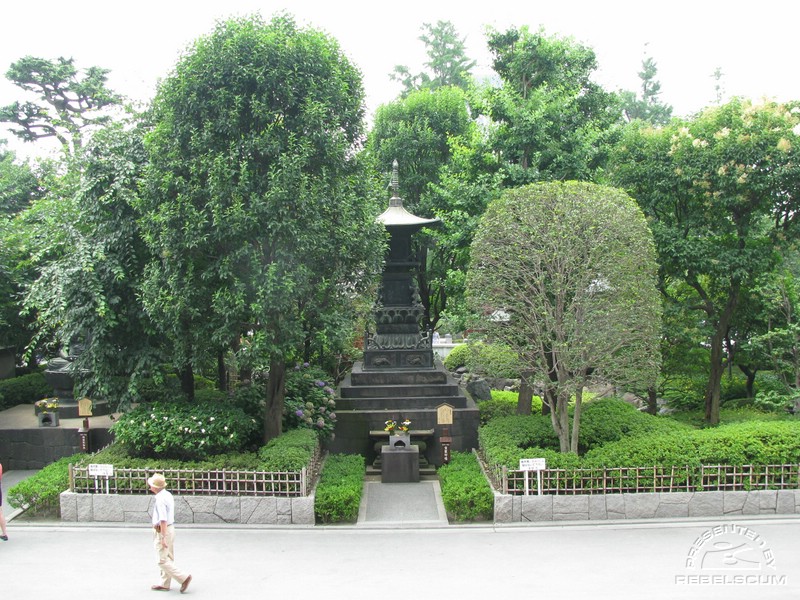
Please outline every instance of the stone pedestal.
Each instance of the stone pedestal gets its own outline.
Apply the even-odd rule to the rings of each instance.
[[[419,467],[419,449],[415,446],[401,447],[383,446],[381,453],[381,479],[382,483],[397,483],[420,482]]]

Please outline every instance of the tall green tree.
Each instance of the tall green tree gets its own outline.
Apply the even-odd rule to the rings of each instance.
[[[23,219],[24,212],[43,198],[49,192],[46,182],[52,167],[48,162],[36,165],[19,161],[14,152],[5,149],[5,141],[0,144],[0,347],[16,347],[18,365],[23,362],[25,349],[29,346],[32,336],[32,317],[23,314],[23,289],[35,276],[35,269],[25,244],[20,241],[26,234]]]
[[[525,26],[501,32],[489,30],[488,43],[493,59],[493,67],[503,81],[502,87],[485,87],[482,100],[476,103],[476,109],[487,115],[493,123],[492,140],[494,150],[504,158],[507,185],[518,185],[540,180],[591,180],[606,157],[605,149],[613,126],[621,120],[617,96],[604,90],[591,79],[597,67],[596,55],[593,50],[570,39],[546,35],[543,30],[532,32]]]
[[[23,219],[29,238],[29,248],[38,258],[36,265],[37,276],[26,288],[25,307],[35,318],[36,333],[33,346],[55,340],[65,347],[74,342],[80,342],[83,350],[74,362],[77,390],[91,397],[113,399],[123,407],[135,401],[138,381],[167,355],[144,310],[139,296],[145,266],[151,258],[140,234],[135,207],[147,159],[141,128],[124,129],[117,125],[96,133],[82,155],[80,184],[74,194],[66,197],[52,196],[39,200]]]
[[[710,370],[705,399],[705,419],[711,425],[719,422],[721,378],[726,365],[725,342],[735,321],[742,297],[753,287],[756,275],[770,272],[778,262],[775,241],[796,238],[800,188],[800,137],[800,112],[795,104],[768,103],[757,105],[737,98],[724,106],[709,108],[690,120],[675,120],[666,127],[655,129],[641,122],[629,125],[613,159],[613,181],[635,197],[650,221],[659,254],[661,291],[669,300],[700,316],[707,330]],[[677,299],[672,293],[676,288],[690,292]]]
[[[422,27],[424,33],[418,38],[425,44],[428,58],[424,65],[429,71],[412,74],[407,66],[397,65],[390,76],[392,80],[400,82],[404,87],[402,95],[407,95],[417,90],[426,89],[434,90],[451,86],[467,90],[471,83],[471,71],[477,63],[467,57],[464,38],[459,37],[453,24],[448,21],[439,21],[434,25],[426,22]]]
[[[387,168],[396,159],[399,165],[401,195],[409,210],[426,217],[438,216],[444,220],[442,226],[418,236],[418,262],[421,267],[416,275],[422,303],[425,308],[425,329],[434,329],[447,303],[449,285],[444,280],[455,266],[456,256],[452,244],[443,244],[445,239],[453,239],[453,227],[457,226],[455,220],[450,218],[446,193],[440,185],[442,176],[456,151],[462,152],[464,145],[476,143],[478,133],[474,122],[469,115],[467,96],[460,88],[445,87],[436,90],[422,89],[377,109],[373,128],[368,137],[367,150],[371,159],[377,166]],[[458,225],[464,224],[462,219],[458,219]]]
[[[641,69],[638,74],[641,83],[639,93],[628,91],[620,93],[623,111],[628,121],[639,119],[656,125],[668,123],[672,115],[672,107],[660,101],[661,84],[657,77],[658,71],[656,62],[652,57],[646,56],[642,61]]]
[[[78,155],[88,133],[110,122],[113,118],[106,109],[121,104],[121,97],[107,87],[107,77],[109,70],[94,66],[82,71],[75,66],[74,59],[61,57],[55,60],[26,56],[13,63],[6,74],[7,79],[25,91],[36,96],[36,101],[15,102],[0,108],[0,122],[12,123],[11,132],[24,141],[31,142],[45,138],[55,138],[60,144],[65,156],[74,158]]]
[[[631,390],[644,391],[654,384],[659,368],[660,303],[656,285],[655,248],[643,214],[632,199],[617,189],[576,182],[554,182],[528,185],[505,191],[501,197],[490,204],[481,221],[472,246],[473,256],[467,279],[468,298],[475,312],[483,316],[478,325],[493,338],[515,349],[529,378],[544,388],[543,400],[550,408],[551,421],[563,452],[577,452],[583,388],[592,381],[612,382]],[[568,409],[571,396],[576,398],[572,418]]]
[[[221,22],[212,33],[197,40],[159,87],[153,106],[154,130],[148,141],[151,162],[143,205],[145,237],[157,260],[148,271],[144,296],[149,312],[175,344],[177,362],[188,372],[207,348],[234,347],[241,341],[263,358],[269,373],[264,416],[264,440],[280,435],[286,368],[311,333],[306,326],[334,322],[368,286],[379,268],[383,238],[375,218],[379,212],[357,151],[363,135],[363,92],[359,71],[347,60],[336,41],[313,28],[300,28],[289,15],[278,15],[267,23],[255,16]]]

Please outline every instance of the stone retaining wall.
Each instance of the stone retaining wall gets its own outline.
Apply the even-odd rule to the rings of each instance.
[[[564,496],[548,495],[515,496],[495,493],[494,520],[499,523],[598,520],[615,520],[661,518],[712,517],[770,514],[800,514],[800,490],[773,490],[769,491],[727,491],[617,494]]]
[[[196,523],[208,524],[227,523],[277,525],[314,525],[314,494],[307,496],[294,498],[235,496],[175,496],[175,520],[177,524]],[[66,491],[60,495],[61,521],[83,522],[151,523],[153,495],[81,494]]]

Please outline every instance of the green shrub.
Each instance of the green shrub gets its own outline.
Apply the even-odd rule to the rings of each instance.
[[[131,457],[123,444],[114,443],[97,452],[79,459],[79,465],[84,466],[94,463],[112,464],[119,469],[144,469],[152,472],[177,469],[216,470],[223,469],[262,470],[262,462],[259,458],[257,452],[237,452],[214,455],[203,460],[191,461],[164,458],[164,457],[151,458]]]
[[[38,400],[53,395],[53,389],[46,381],[42,372],[36,372],[7,379],[0,380],[0,409],[10,408],[22,404],[32,404]]]
[[[226,403],[230,398],[226,392],[213,388],[203,387],[195,390],[194,402],[198,404]]]
[[[8,499],[16,506],[26,508],[29,513],[35,515],[58,515],[60,511],[60,494],[69,488],[69,464],[76,463],[86,455],[77,454],[72,456],[62,458],[57,461],[46,466],[35,474],[12,487],[8,492]]]
[[[365,467],[364,457],[360,455],[332,454],[326,459],[315,494],[315,511],[316,519],[323,523],[353,522],[357,520],[361,500]]]
[[[494,502],[494,497],[491,487],[483,474],[475,456],[469,452],[453,452],[450,463],[439,468],[438,472],[441,488],[442,500],[448,514],[454,521],[470,521],[478,519],[489,519],[493,518]]]
[[[216,454],[245,450],[255,442],[259,424],[241,410],[229,404],[173,401],[140,406],[122,415],[112,428],[116,440],[125,446],[131,456],[171,458],[185,460],[200,460]]]
[[[511,391],[491,390],[492,400],[480,401],[477,404],[480,415],[480,424],[484,425],[495,418],[511,416],[516,414],[519,393]],[[542,409],[542,403],[541,398],[537,396],[533,396],[532,401],[532,413],[539,414]]]
[[[589,451],[584,457],[584,465],[588,467],[611,466],[675,466],[708,464],[748,465],[785,464],[800,462],[800,421],[763,421],[730,424],[711,429],[695,430],[688,429],[620,440]]]
[[[466,367],[471,353],[471,344],[467,343],[459,344],[452,348],[443,361],[444,366],[450,371],[454,371],[462,367]]]
[[[286,374],[284,407],[283,412],[283,429],[306,428],[314,430],[321,438],[328,438],[332,435],[336,424],[335,403],[335,391],[328,382],[326,373],[317,367],[306,364],[296,366]]]
[[[686,428],[687,426],[667,417],[656,416],[640,411],[632,405],[618,398],[609,397],[590,401],[582,404],[581,422],[579,436],[579,451],[582,455],[588,450],[605,444],[609,442],[640,435],[652,434]]]
[[[284,432],[280,436],[269,441],[266,446],[259,449],[258,454],[262,469],[275,472],[286,471],[298,471],[309,465],[319,443],[319,439],[314,431],[309,429],[297,429]]]
[[[230,400],[233,405],[241,409],[249,416],[259,421],[263,419],[264,404],[266,393],[265,386],[255,383],[237,386],[233,391]]]
[[[444,361],[444,366],[449,370],[453,371],[463,366],[471,373],[492,378],[507,378],[512,379],[520,377],[520,363],[518,355],[510,347],[499,344],[491,344],[479,341],[475,341],[459,345],[452,349]]]

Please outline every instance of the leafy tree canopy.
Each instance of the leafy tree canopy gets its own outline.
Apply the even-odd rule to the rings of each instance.
[[[151,164],[142,206],[146,241],[159,260],[148,269],[144,297],[148,311],[175,343],[175,359],[186,371],[204,352],[249,346],[265,357],[269,372],[264,435],[267,440],[280,434],[285,365],[308,338],[331,330],[379,270],[381,236],[376,221],[375,193],[355,152],[362,138],[364,107],[360,73],[344,56],[336,41],[315,30],[299,28],[289,15],[278,15],[266,24],[258,15],[220,23],[211,34],[198,40],[159,88],[153,107],[154,130],[148,141]]]
[[[20,88],[37,96],[37,101],[16,102],[0,108],[0,121],[13,124],[11,131],[22,140],[31,142],[44,138],[52,137],[58,140],[66,156],[75,157],[82,147],[86,133],[92,129],[110,122],[111,116],[103,109],[121,103],[121,98],[106,86],[108,70],[94,66],[82,72],[75,66],[74,59],[61,57],[53,61],[31,56],[27,56],[12,64],[6,74],[7,78]]]
[[[435,90],[444,87],[452,86],[464,89],[468,88],[471,82],[470,72],[477,62],[467,57],[464,39],[458,36],[453,24],[448,21],[439,21],[434,25],[426,22],[422,28],[425,32],[418,38],[425,43],[429,60],[424,64],[431,71],[412,75],[408,67],[397,65],[390,76],[392,80],[401,82],[404,87],[403,96],[407,95],[416,90],[427,89]]]
[[[667,126],[658,129],[641,122],[629,125],[612,161],[612,181],[630,191],[650,220],[659,255],[661,288],[666,297],[687,311],[698,311],[708,329],[711,370],[706,397],[706,419],[711,425],[719,421],[720,381],[724,367],[723,344],[734,324],[741,299],[755,283],[755,276],[775,269],[779,256],[775,248],[797,236],[800,137],[800,110],[797,104],[753,103],[736,98],[724,106],[707,109],[690,120],[674,120]]]
[[[633,200],[618,189],[577,182],[531,184],[507,191],[490,204],[479,225],[472,247],[472,261],[467,278],[467,295],[473,309],[482,319],[475,325],[516,351],[531,379],[545,390],[543,400],[550,408],[552,423],[563,451],[577,451],[582,387],[594,379],[641,391],[654,384],[660,361],[658,345],[661,311],[656,285],[655,249],[644,216]],[[570,396],[577,396],[574,419],[571,424],[567,408]]]

